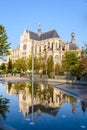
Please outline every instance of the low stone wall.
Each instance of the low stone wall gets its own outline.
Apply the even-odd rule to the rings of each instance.
[[[87,82],[87,76],[84,76],[80,77],[80,81],[79,79],[78,81],[76,76],[60,76],[56,75],[55,78],[51,79],[53,78],[49,79],[47,75],[34,75],[34,80],[41,81],[46,81],[59,82],[65,82],[69,83],[76,82]],[[3,79],[7,78],[27,78],[27,80],[31,80],[32,79],[32,75],[30,74],[25,75],[27,76],[23,76],[21,77],[20,74],[0,74],[0,79],[3,78]]]
[[[60,76],[56,75],[55,78],[55,79],[62,80],[69,80],[76,81],[77,79],[77,77],[75,76]]]
[[[80,79],[80,81],[84,81],[87,82],[87,76],[82,76]]]
[[[14,74],[8,73],[10,74],[0,74],[0,78],[9,77],[20,77],[20,74]]]

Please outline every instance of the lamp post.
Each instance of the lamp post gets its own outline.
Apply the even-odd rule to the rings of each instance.
[[[32,41],[32,102],[31,100],[32,106],[32,115],[30,124],[32,124],[33,126],[34,122],[34,41]]]
[[[47,77],[47,54],[46,45],[44,49],[45,53],[45,63],[46,75],[46,79]]]
[[[34,41],[32,39],[32,82],[34,79]]]

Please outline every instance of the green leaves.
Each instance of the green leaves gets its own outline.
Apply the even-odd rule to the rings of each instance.
[[[35,56],[34,57],[34,69],[35,71],[39,71],[40,67],[39,59]],[[32,70],[32,56],[31,54],[27,60],[27,68],[28,70]]]
[[[0,56],[8,55],[9,53],[10,45],[11,44],[7,42],[8,37],[7,36],[5,28],[1,25],[0,26]]]
[[[26,59],[24,58],[20,58],[13,63],[13,67],[16,68],[20,73],[21,71],[22,70],[26,70]]]
[[[52,55],[50,56],[49,57],[47,61],[47,71],[49,77],[50,75],[51,74],[49,73],[54,72],[54,65],[53,56]]]
[[[76,52],[72,51],[69,51],[65,52],[65,54],[63,58],[62,63],[63,66],[65,71],[70,70],[72,75],[77,75],[77,71],[75,70],[77,70],[79,66],[79,62],[78,55]]]
[[[86,44],[84,50],[82,50],[81,54],[80,63],[80,67],[79,68],[81,77],[82,76],[87,76],[87,53],[86,55],[87,51],[86,53],[87,45]]]

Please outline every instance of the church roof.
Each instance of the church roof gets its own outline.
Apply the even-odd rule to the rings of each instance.
[[[41,104],[36,104],[38,105],[34,105],[34,112],[38,111],[38,107],[42,113],[46,113],[47,114],[55,117],[56,116],[58,111],[59,111],[60,107],[58,107],[54,108],[49,106],[50,107],[47,107]],[[30,105],[29,109],[29,113],[32,113],[32,107]]]
[[[30,31],[29,30],[30,39],[37,40],[39,40],[38,34],[34,32]]]
[[[40,36],[37,35],[39,34],[31,31],[29,31],[30,39],[37,40],[38,40],[38,41],[47,39],[52,38],[60,38],[56,31],[54,30],[53,30],[43,33],[42,32]]]

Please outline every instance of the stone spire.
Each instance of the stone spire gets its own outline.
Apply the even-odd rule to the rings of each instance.
[[[39,38],[42,32],[41,27],[41,26],[39,23],[38,28],[38,34]]]
[[[75,35],[74,31],[71,35],[72,39],[71,37],[71,43],[74,44],[75,42]]]

